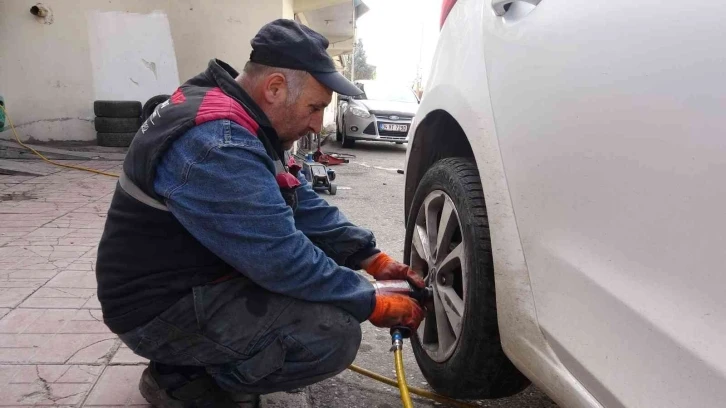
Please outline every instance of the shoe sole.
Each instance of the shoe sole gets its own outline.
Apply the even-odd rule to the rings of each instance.
[[[145,371],[140,380],[139,385],[139,390],[144,399],[155,408],[184,408],[184,404],[181,402],[169,401],[165,391],[158,386],[151,376]]]

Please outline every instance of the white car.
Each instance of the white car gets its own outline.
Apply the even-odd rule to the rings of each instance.
[[[406,260],[423,273],[436,292],[435,304],[413,340],[415,356],[426,378],[437,391],[454,397],[489,398],[514,394],[532,381],[563,407],[726,407],[726,71],[726,3],[717,0],[689,3],[659,0],[509,0],[445,0],[440,37],[429,80],[412,128],[405,174]]]

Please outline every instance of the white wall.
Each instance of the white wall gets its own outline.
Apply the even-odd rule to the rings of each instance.
[[[260,0],[178,0],[173,2],[160,0],[49,0],[41,2],[52,10],[52,17],[41,20],[28,13],[36,1],[0,0],[0,94],[4,96],[8,110],[23,139],[52,140],[94,140],[92,101],[99,98],[118,99],[134,98],[144,102],[149,95],[160,93],[171,93],[178,84],[204,70],[209,59],[217,57],[240,69],[248,59],[250,48],[249,41],[263,24],[292,12],[291,0],[264,1]],[[0,133],[0,138],[10,138],[8,131]]]
[[[294,19],[294,0],[282,0],[282,18],[289,19]]]
[[[158,94],[169,94],[171,89],[179,87],[179,76],[169,21],[165,13],[158,11],[147,14],[112,11],[107,12],[89,11],[87,15],[90,58],[93,77],[94,99],[106,100],[113,99],[145,101]]]

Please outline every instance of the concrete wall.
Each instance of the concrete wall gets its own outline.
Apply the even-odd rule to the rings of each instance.
[[[202,71],[210,58],[218,57],[240,69],[247,60],[250,50],[249,41],[264,23],[283,16],[292,17],[292,0],[178,0],[174,2],[159,0],[47,0],[42,3],[52,10],[52,15],[43,19],[30,15],[29,10],[37,1],[13,0],[0,0],[0,95],[4,96],[7,108],[23,139],[52,140],[94,140],[92,103],[96,99],[132,99],[144,102],[150,96],[161,93],[171,93],[178,84]],[[8,131],[0,133],[0,138],[10,138]]]
[[[282,18],[289,19],[294,19],[294,0],[281,0],[282,2]]]

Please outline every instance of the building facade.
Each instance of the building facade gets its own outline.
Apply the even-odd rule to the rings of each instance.
[[[180,83],[204,70],[209,59],[220,58],[241,70],[250,53],[250,40],[263,24],[278,18],[294,18],[325,35],[331,42],[330,53],[335,57],[350,52],[354,43],[356,9],[361,10],[359,0],[180,0],[176,1],[146,0],[50,0],[41,3],[19,0],[0,0],[0,93],[22,139],[42,141],[94,140],[93,115],[93,101],[103,99],[145,101],[152,96],[171,93]],[[0,139],[9,139],[10,133],[6,128],[0,135]]]

